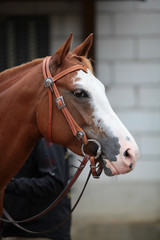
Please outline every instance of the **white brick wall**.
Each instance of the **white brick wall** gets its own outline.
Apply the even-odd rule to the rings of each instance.
[[[140,97],[139,100],[140,107],[146,107],[146,108],[148,107],[154,109],[159,109],[160,107],[160,88],[152,87],[141,87],[139,90]]]
[[[119,38],[119,39],[111,37],[111,38],[109,37],[104,39],[98,38],[97,37],[97,42],[98,42],[96,50],[97,55],[97,59],[110,60],[114,60],[121,59],[123,60],[128,59],[132,59],[133,57],[134,45],[134,41],[131,39]]]
[[[142,137],[141,142],[141,151],[142,155],[149,155],[152,160],[152,156],[154,158],[160,155],[160,136],[153,136],[155,137],[149,136],[144,136],[146,137]]]
[[[139,58],[142,59],[158,59],[156,60],[160,59],[160,38],[158,37],[153,37],[153,38],[151,37],[147,39],[146,37],[143,37],[139,39]]]
[[[115,82],[118,84],[123,84],[140,86],[144,86],[144,84],[146,84],[152,86],[152,84],[160,84],[160,65],[158,61],[157,62],[143,61],[139,59],[137,61],[133,60],[132,62],[125,62],[125,64],[122,60],[122,64],[119,60],[118,63],[116,60],[115,65]]]
[[[141,153],[141,158],[134,171],[130,174],[119,178],[125,180],[131,179],[134,180],[160,180],[160,104],[160,0],[149,0],[144,2],[129,1],[103,2],[97,2],[96,40],[97,70],[97,75],[107,87],[108,97],[112,106],[122,121],[132,133],[135,137],[139,145]]]
[[[124,110],[119,107],[117,111],[116,110],[117,114],[125,125],[134,133],[135,132],[142,135],[146,133],[155,134],[157,134],[157,131],[160,135],[160,112],[156,111],[151,111],[147,110],[147,111],[139,109],[140,110],[129,109],[129,108],[125,110],[124,108]]]
[[[112,105],[114,108],[125,107],[132,107],[130,108],[134,107],[135,103],[135,99],[136,95],[135,90],[131,87],[127,86],[129,87],[123,87],[113,86],[112,88],[111,86],[107,92],[108,99],[112,99]],[[118,97],[119,101],[117,101],[117,99]]]
[[[123,13],[119,14],[118,11],[115,15],[115,33],[121,35],[134,35],[138,36],[143,35],[153,34],[157,35],[160,34],[160,15],[158,12],[156,13],[149,12],[145,13],[138,11],[140,12],[135,11],[133,12],[129,12],[129,14],[126,10],[125,14]]]
[[[50,35],[50,54],[53,54],[64,42],[68,37],[71,32],[74,34],[74,39],[72,47],[73,48],[80,44],[80,39],[83,37],[81,36],[82,30],[81,32],[82,26],[81,21],[81,17],[79,13],[72,13],[68,15],[67,13],[63,12],[59,14],[56,14],[50,17],[51,32]]]
[[[50,34],[50,54],[53,54],[64,42],[68,37],[71,32],[73,33],[74,37],[73,46],[72,44],[72,49],[81,43],[82,35],[82,30],[81,9],[81,4],[77,2],[73,4],[65,2],[61,3],[57,2],[54,2],[54,10],[51,15],[50,18],[50,27],[51,25]]]

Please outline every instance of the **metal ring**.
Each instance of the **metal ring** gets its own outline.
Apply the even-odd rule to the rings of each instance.
[[[100,155],[102,151],[101,150],[101,145],[97,140],[93,139],[88,139],[88,142],[95,142],[93,143],[97,144],[98,147],[96,156],[93,157],[96,159],[100,156]],[[85,152],[84,151],[84,146],[87,144],[82,143],[81,150],[83,155],[86,156]]]

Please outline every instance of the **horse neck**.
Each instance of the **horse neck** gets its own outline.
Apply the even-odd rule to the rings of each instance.
[[[42,59],[37,59],[35,60],[30,62],[19,66],[8,69],[0,73],[0,94],[7,89],[12,86],[17,82],[21,80],[21,78],[23,78],[25,74],[27,74],[31,69],[32,68],[38,64],[42,62]]]
[[[41,64],[37,64],[24,66],[24,72],[22,67],[13,70],[11,74],[11,70],[9,73],[3,73],[3,81],[10,87],[6,88],[3,84],[3,90],[0,94],[0,102],[4,104],[0,104],[0,125],[1,123],[0,133],[0,188],[6,184],[9,179],[5,177],[7,172],[10,179],[17,173],[17,172],[23,164],[39,138],[41,137],[36,124],[36,105],[39,100],[39,96],[41,93],[41,86],[40,82],[42,79],[42,75]],[[8,80],[10,76],[12,83],[9,86]],[[15,78],[12,74],[15,73]],[[14,71],[17,70],[19,74]]]

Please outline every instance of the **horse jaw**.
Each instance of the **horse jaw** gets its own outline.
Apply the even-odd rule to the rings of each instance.
[[[105,89],[103,85],[88,69],[88,73],[84,73],[82,70],[78,71],[76,76],[72,80],[76,87],[82,88],[86,90],[90,94],[90,98],[89,103],[92,110],[91,119],[90,118],[91,124],[84,129],[88,137],[89,138],[93,138],[99,141],[102,147],[102,153],[101,157],[106,175],[111,176],[115,175],[122,174],[129,172],[133,169],[139,156],[139,150],[137,145],[135,141],[129,132],[121,122],[110,106],[109,102],[105,93]]]

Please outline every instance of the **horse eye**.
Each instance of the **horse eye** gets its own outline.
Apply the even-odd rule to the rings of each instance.
[[[87,92],[84,90],[80,90],[78,89],[74,91],[73,94],[76,98],[85,98],[89,97]]]

